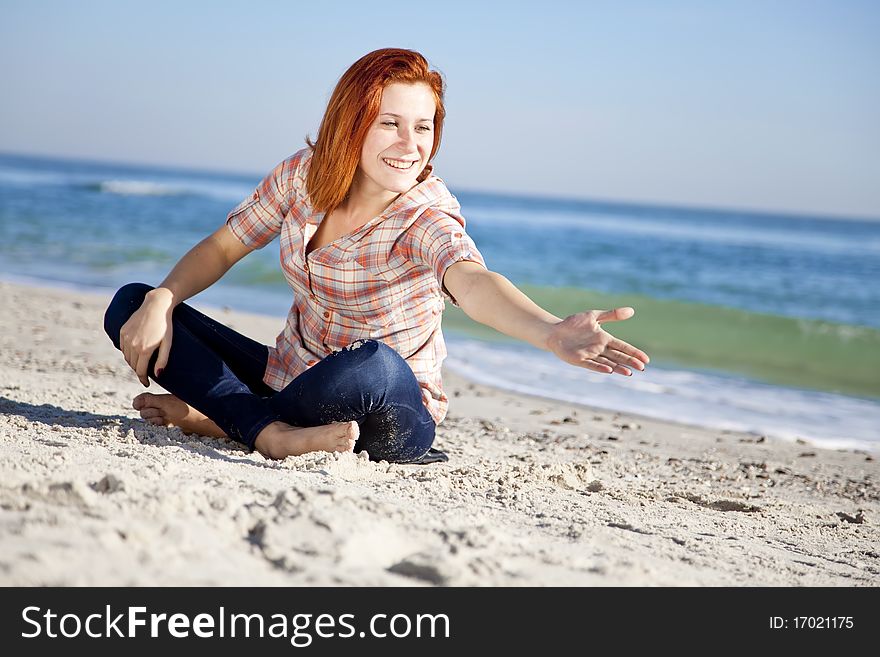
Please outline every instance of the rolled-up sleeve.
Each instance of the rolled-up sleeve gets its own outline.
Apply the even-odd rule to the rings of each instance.
[[[443,285],[443,279],[448,267],[457,262],[466,260],[478,263],[485,268],[487,264],[471,238],[465,231],[465,223],[463,218],[440,211],[429,209],[420,216],[407,232],[404,250],[406,257],[415,264],[425,266],[433,272],[443,298],[458,307],[457,302]]]
[[[254,192],[231,211],[227,217],[227,225],[236,238],[249,248],[256,249],[266,246],[280,233],[284,218],[290,206],[293,191],[291,183],[293,163],[291,158],[281,163],[258,184]]]

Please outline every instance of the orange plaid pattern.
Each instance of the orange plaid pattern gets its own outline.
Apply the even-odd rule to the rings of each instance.
[[[444,299],[458,305],[441,284],[447,267],[465,259],[486,265],[466,230],[459,203],[428,165],[420,183],[394,201],[384,212],[357,230],[305,256],[305,248],[324,216],[313,211],[307,197],[305,181],[312,149],[304,148],[277,166],[249,197],[231,211],[226,222],[233,234],[246,246],[259,249],[281,235],[281,267],[294,295],[293,305],[274,348],[270,347],[264,382],[278,391],[320,359],[360,339],[376,339],[395,349],[408,362],[421,386],[423,403],[438,425],[446,415],[449,400],[442,390],[441,365],[447,354],[441,328]]]

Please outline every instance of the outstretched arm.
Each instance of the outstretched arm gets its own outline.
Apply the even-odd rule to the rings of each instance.
[[[600,325],[605,322],[626,320],[634,315],[634,309],[627,307],[606,311],[590,310],[561,319],[538,306],[502,275],[488,270],[476,262],[461,261],[447,267],[443,282],[445,287],[469,317],[508,335],[525,341],[541,349],[548,350],[565,362],[601,373],[616,373],[628,376],[632,374],[631,368],[643,371],[650,359],[644,352],[609,334]]]

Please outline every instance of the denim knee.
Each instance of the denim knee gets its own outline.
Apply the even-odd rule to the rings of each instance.
[[[146,295],[153,287],[143,283],[131,283],[124,286],[117,291],[107,309],[104,316],[104,329],[116,348],[119,349],[119,334],[122,327],[136,310],[142,305]]]
[[[366,384],[399,380],[400,375],[407,377],[414,376],[411,369],[402,356],[391,347],[380,341],[369,339],[367,340],[359,340],[342,349],[339,353],[346,353],[350,369],[348,375],[365,377]]]
[[[378,346],[374,358],[378,361],[383,371],[392,376],[401,373],[412,373],[412,370],[403,357],[393,348],[380,341],[377,341]]]

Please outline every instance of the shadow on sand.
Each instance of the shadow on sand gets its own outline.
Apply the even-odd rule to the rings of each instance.
[[[102,415],[80,410],[69,410],[50,404],[35,405],[0,396],[0,414],[22,417],[30,423],[46,425],[47,429],[54,425],[71,428],[100,430],[109,426],[114,427],[120,437],[125,437],[130,430],[141,444],[159,447],[178,447],[196,454],[223,461],[266,467],[270,466],[248,459],[231,456],[218,449],[218,441],[222,449],[247,453],[243,447],[230,440],[205,437],[195,434],[186,435],[175,429],[150,425],[141,419],[118,415]],[[40,442],[54,446],[68,446],[69,442],[54,438],[51,431],[46,431],[44,435],[35,438]]]

